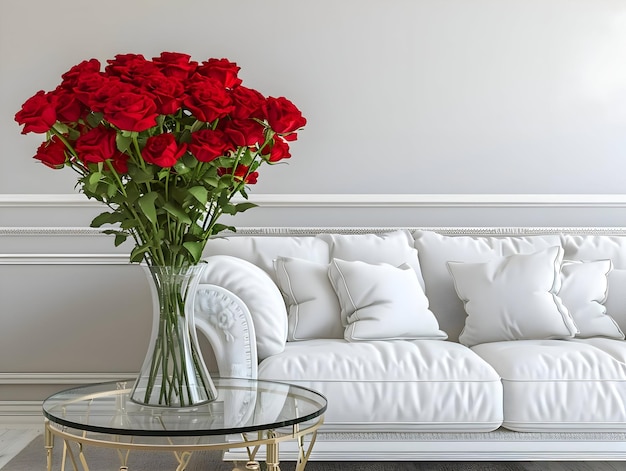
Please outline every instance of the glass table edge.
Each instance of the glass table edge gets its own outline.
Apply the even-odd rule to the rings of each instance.
[[[42,403],[42,410],[44,418],[55,424],[77,430],[115,435],[157,437],[190,437],[227,435],[272,430],[304,423],[323,415],[327,409],[327,399],[322,393],[306,387],[290,383],[279,381],[224,377],[213,379],[239,380],[265,384],[277,384],[308,392],[320,399],[321,407],[316,411],[301,417],[277,422],[240,427],[216,429],[180,430],[132,430],[110,427],[90,425],[75,422],[58,417],[48,412],[45,408],[45,403],[52,400],[55,396],[82,388],[113,385],[123,382],[133,382],[135,378],[96,383],[64,389],[49,396]]]

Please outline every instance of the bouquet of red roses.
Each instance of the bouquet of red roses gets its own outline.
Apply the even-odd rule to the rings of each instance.
[[[286,98],[265,97],[257,91],[242,85],[238,66],[226,59],[209,59],[201,63],[192,61],[189,55],[172,52],[164,52],[150,61],[138,54],[117,55],[101,70],[100,61],[93,59],[81,62],[62,75],[62,83],[51,92],[40,91],[26,101],[15,117],[25,133],[45,133],[46,137],[34,157],[53,169],[69,167],[78,173],[78,186],[86,196],[104,202],[111,209],[92,220],[93,228],[112,223],[118,227],[104,231],[115,235],[117,246],[131,236],[136,243],[130,257],[131,262],[144,261],[150,265],[171,266],[188,266],[198,262],[208,238],[224,229],[235,229],[217,223],[222,214],[234,214],[254,206],[250,202],[231,203],[233,196],[240,194],[247,200],[246,185],[256,183],[261,163],[271,164],[290,157],[289,142],[297,139],[297,131],[307,123],[296,106]]]

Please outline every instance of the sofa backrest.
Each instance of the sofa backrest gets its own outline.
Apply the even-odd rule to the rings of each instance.
[[[482,228],[462,227],[437,228],[421,227],[389,228],[374,227],[370,228],[242,228],[209,241],[204,255],[229,255],[244,259],[260,267],[276,282],[274,260],[278,257],[292,257],[327,265],[334,258],[399,265],[405,263],[414,268],[442,330],[448,334],[449,340],[456,341],[463,328],[466,316],[463,304],[456,294],[452,278],[447,267],[447,261],[468,262],[481,262],[516,253],[528,254],[549,247],[559,245],[564,248],[564,260],[586,261],[610,259],[614,267],[609,275],[609,284],[606,302],[607,313],[615,319],[622,330],[626,332],[626,228],[586,228],[564,227],[545,228],[499,227]]]

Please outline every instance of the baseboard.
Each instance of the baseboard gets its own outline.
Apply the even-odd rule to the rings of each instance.
[[[496,431],[491,433],[427,434],[394,434],[360,433],[332,434],[319,433],[310,457],[310,461],[622,461],[626,460],[626,442],[617,439],[611,434],[591,434],[590,438],[582,434],[532,434]],[[299,457],[296,442],[286,441],[280,444],[281,461],[294,461]],[[244,449],[233,449],[225,453],[224,459],[230,461],[245,460],[247,455]],[[257,456],[260,461],[265,458],[264,449],[260,449]]]

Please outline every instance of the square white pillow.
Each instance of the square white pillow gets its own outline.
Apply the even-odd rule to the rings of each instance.
[[[397,267],[384,263],[374,265],[359,261],[347,261],[333,258],[328,269],[328,275],[339,300],[342,321],[346,327],[344,337],[348,341],[407,339],[447,339],[446,333],[440,330],[435,316],[428,308],[428,301],[420,284],[416,273],[407,263]]]
[[[604,337],[618,339],[624,339],[624,335],[613,318],[607,314],[607,310],[604,304],[606,300],[608,291],[608,276],[612,269],[612,260],[598,260],[596,261],[564,261],[561,268],[561,288],[558,294],[572,317],[579,331],[575,336],[579,338]]]
[[[320,234],[316,237],[328,243],[331,260],[335,258],[348,261],[360,261],[371,264],[386,263],[396,267],[406,264],[413,268],[417,274],[420,285],[424,289],[424,283],[419,262],[417,250],[414,246],[414,239],[410,232],[404,229],[378,234],[374,233],[358,234]]]
[[[491,236],[450,236],[442,235],[432,231],[418,230],[414,232],[415,246],[418,251],[419,260],[425,285],[425,292],[429,300],[430,308],[437,318],[441,327],[449,336],[450,340],[456,341],[464,327],[466,315],[462,301],[457,296],[452,278],[447,266],[448,261],[477,263],[515,254],[524,254],[533,253],[546,248],[561,245],[561,240],[558,235],[542,236],[507,236],[503,237]]]
[[[278,257],[274,262],[278,287],[283,294],[287,305],[288,319],[288,340],[293,341],[323,338],[343,338],[344,332],[344,327],[341,322],[340,307],[338,299],[328,277],[328,265],[291,257]]]
[[[459,298],[463,301],[467,315],[464,328],[459,337],[460,343],[469,346],[490,342],[533,339],[562,339],[573,338],[578,330],[567,309],[557,295],[560,287],[560,271],[564,250],[560,247],[553,247],[531,254],[516,254],[481,263],[447,262]]]

